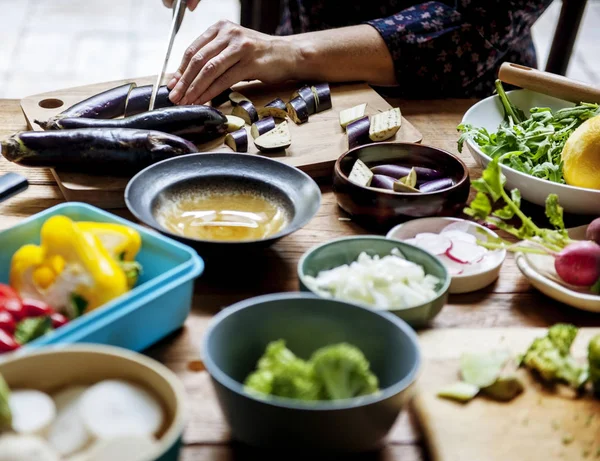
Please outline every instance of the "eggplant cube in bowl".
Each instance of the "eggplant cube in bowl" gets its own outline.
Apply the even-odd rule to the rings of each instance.
[[[511,190],[515,188],[520,189],[523,199],[543,207],[549,194],[556,194],[561,205],[567,213],[600,215],[600,190],[588,189],[561,184],[534,177],[505,165],[501,165],[502,172],[506,178],[506,189]],[[493,133],[497,131],[504,118],[504,110],[499,97],[495,95],[482,100],[470,108],[463,117],[462,123],[483,128]],[[528,116],[531,108],[538,107],[547,107],[554,111],[575,105],[570,102],[527,90],[514,90],[507,93],[511,102]],[[473,140],[467,140],[466,145],[474,159],[484,168],[492,160]]]

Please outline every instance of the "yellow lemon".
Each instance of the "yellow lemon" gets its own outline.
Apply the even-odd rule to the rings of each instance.
[[[566,183],[573,186],[594,189],[600,189],[600,115],[587,120],[574,131],[568,139],[561,154],[563,162],[563,172]]]

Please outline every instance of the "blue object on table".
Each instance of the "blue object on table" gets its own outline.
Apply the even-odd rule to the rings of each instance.
[[[56,206],[30,217],[17,225],[0,233],[0,283],[8,283],[10,264],[13,255],[23,244],[40,244],[40,230],[45,221],[55,215],[64,215],[75,221],[90,221],[122,224],[136,229],[142,237],[142,248],[136,259],[143,267],[143,272],[135,287],[130,291],[99,308],[72,321],[68,324],[28,344],[24,349],[51,344],[84,342],[114,345],[136,351],[145,349],[182,326],[191,309],[194,281],[204,271],[204,262],[191,248],[117,216],[87,204],[70,202]]]

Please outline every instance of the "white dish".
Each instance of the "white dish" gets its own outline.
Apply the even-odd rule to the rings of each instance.
[[[588,189],[560,184],[533,177],[515,170],[505,165],[501,165],[502,171],[506,178],[506,189],[518,188],[521,192],[523,198],[537,205],[544,206],[547,196],[552,193],[558,195],[560,204],[568,213],[600,215],[600,190]],[[499,97],[495,95],[487,98],[475,104],[465,113],[462,122],[471,124],[475,127],[483,127],[492,132],[496,132],[505,115]],[[528,114],[531,107],[549,107],[553,110],[574,106],[573,103],[526,90],[516,90],[508,92],[511,101],[519,108]],[[471,154],[480,166],[484,167],[491,161],[490,157],[483,153],[475,142],[468,140],[466,144]]]
[[[555,300],[580,309],[592,312],[600,313],[600,295],[591,294],[588,290],[566,284],[559,278],[554,269],[554,260],[552,256],[541,255],[526,253],[517,253],[516,258],[517,265],[523,274],[536,289]],[[569,236],[574,239],[581,240],[585,239],[585,231],[588,226],[582,226],[569,230]]]
[[[481,240],[487,240],[487,236],[498,239],[498,235],[492,231],[474,222],[456,218],[433,217],[413,220],[407,222],[396,226],[389,231],[386,237],[402,241],[414,238],[417,234],[430,232],[435,233],[439,233],[447,226],[452,223],[464,223],[463,231],[475,236]],[[498,278],[500,270],[506,256],[506,250],[494,251],[495,257],[492,264],[479,271],[467,274],[452,275],[449,293],[454,294],[473,292],[483,288],[491,284]]]

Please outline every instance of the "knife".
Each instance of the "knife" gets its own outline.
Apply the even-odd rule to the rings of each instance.
[[[187,0],[176,0],[173,6],[173,18],[168,39],[168,43],[164,60],[157,77],[151,96],[149,110],[153,110],[154,108],[158,90],[162,82],[164,75],[170,56],[174,41],[182,23],[185,13],[187,5]]]

